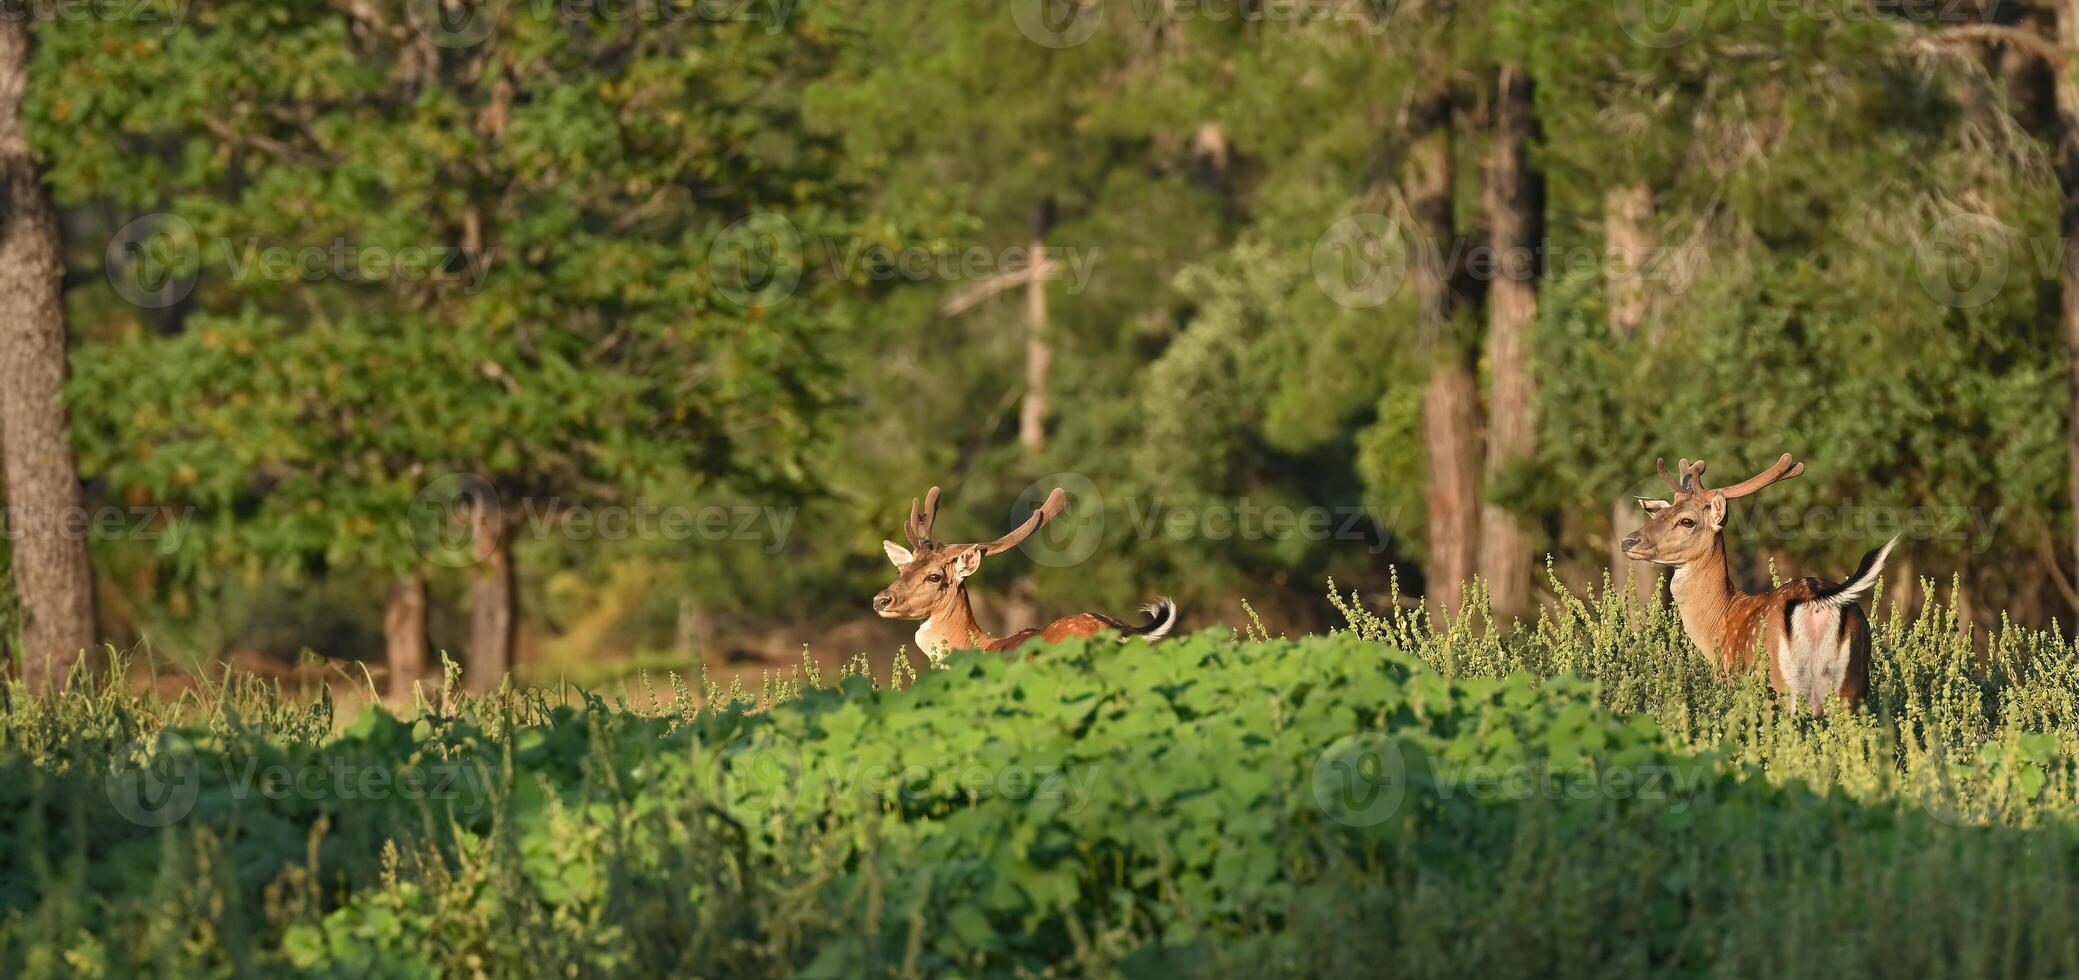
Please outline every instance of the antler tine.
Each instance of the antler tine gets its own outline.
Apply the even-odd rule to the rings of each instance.
[[[939,487],[933,485],[928,492],[923,503],[921,513],[917,499],[913,498],[909,519],[904,529],[914,549],[924,549],[930,547],[930,533],[933,525],[941,491]]]
[[[1655,463],[1657,472],[1661,479],[1669,486],[1672,491],[1678,495],[1686,494],[1684,487],[1675,477],[1671,476],[1665,465],[1664,458],[1657,457]],[[1682,465],[1686,472],[1687,460],[1682,460]]]
[[[1067,499],[1065,491],[1057,487],[1048,496],[1041,507],[1032,514],[1018,527],[1006,535],[994,541],[980,546],[984,555],[994,555],[1014,548],[1044,524],[1057,516],[1065,510]]]
[[[1698,459],[1689,466],[1685,479],[1691,487],[1693,493],[1703,493],[1708,489],[1702,480],[1706,465],[1704,460]]]
[[[1766,470],[1735,485],[1716,491],[1728,499],[1750,495],[1776,482],[1797,477],[1804,471],[1804,463],[1794,462],[1791,454],[1785,453]]]

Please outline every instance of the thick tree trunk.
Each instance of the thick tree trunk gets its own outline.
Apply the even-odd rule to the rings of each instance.
[[[1003,594],[1000,605],[1002,610],[996,619],[1006,634],[1043,625],[1037,598],[1037,585],[1030,574],[1018,578]]]
[[[1434,366],[1422,397],[1422,429],[1427,467],[1427,501],[1430,563],[1426,574],[1428,595],[1434,600],[1433,609],[1447,620],[1455,620],[1460,612],[1461,591],[1474,574],[1479,532],[1478,486],[1480,465],[1477,382],[1471,366],[1459,359]]]
[[[506,677],[512,665],[516,626],[516,575],[513,561],[511,524],[498,500],[479,500],[474,511],[474,542],[477,557],[471,589],[471,623],[470,644],[464,669],[465,688],[473,692],[494,690]]]
[[[677,604],[674,638],[674,654],[682,662],[698,665],[715,646],[715,621],[705,606],[692,594],[681,594]]]
[[[389,674],[389,698],[394,704],[408,705],[413,701],[415,685],[424,675],[427,659],[426,618],[426,590],[424,576],[415,573],[399,577],[393,582],[387,602],[384,625],[386,652]]]
[[[2075,563],[2079,563],[2079,80],[2069,64],[2055,78],[2055,98],[2058,121],[2057,142],[2053,156],[2053,165],[2060,188],[2060,231],[2064,248],[2060,274],[2062,327],[2068,351],[2068,489],[2073,527],[2071,547]],[[2056,12],[2059,46],[2066,51],[2079,51],[2079,0],[2057,0]]]
[[[1651,188],[1642,181],[1609,188],[1604,195],[1604,230],[1609,256],[1606,292],[1610,329],[1621,338],[1629,339],[1637,335],[1647,319],[1651,297],[1647,285],[1648,266],[1652,261],[1658,239],[1653,226],[1653,200]]]
[[[1531,78],[1520,69],[1504,65],[1499,71],[1493,143],[1487,177],[1485,204],[1497,275],[1488,292],[1491,384],[1487,437],[1486,473],[1491,477],[1535,454],[1537,441],[1536,391],[1530,349],[1537,316],[1537,280],[1541,270],[1543,182],[1528,156],[1536,131]],[[1517,516],[1490,502],[1484,504],[1479,535],[1481,572],[1488,585],[1497,617],[1505,620],[1526,613],[1535,567],[1529,530]]]
[[[15,580],[21,602],[23,678],[34,689],[63,684],[95,644],[94,592],[80,485],[69,439],[63,388],[66,372],[66,331],[61,291],[62,268],[57,219],[20,121],[20,106],[28,84],[29,35],[23,18],[0,18],[0,209],[0,445],[3,452]]]
[[[1019,440],[1028,457],[1036,457],[1044,450],[1047,437],[1045,425],[1049,406],[1049,376],[1053,354],[1048,336],[1047,277],[1035,274],[1029,277],[1026,287],[1026,386],[1020,408]],[[1043,198],[1035,207],[1028,260],[1035,272],[1043,259],[1044,243],[1052,222],[1052,202]]]
[[[1427,485],[1427,548],[1426,591],[1434,612],[1448,621],[1458,618],[1462,589],[1474,573],[1478,554],[1480,453],[1478,390],[1470,354],[1453,329],[1454,299],[1449,265],[1456,233],[1452,202],[1454,182],[1452,121],[1453,97],[1446,74],[1437,70],[1410,127],[1414,140],[1405,163],[1403,195],[1413,223],[1414,255],[1410,271],[1420,308],[1419,335],[1432,354],[1429,378],[1423,390],[1421,409]]]
[[[1653,222],[1652,190],[1643,181],[1609,188],[1604,197],[1604,226],[1609,268],[1606,291],[1609,325],[1615,337],[1627,341],[1639,334],[1649,315],[1651,300],[1647,276],[1657,243]],[[1642,612],[1658,602],[1661,568],[1649,562],[1634,561],[1625,556],[1618,544],[1623,537],[1644,523],[1644,515],[1630,495],[1620,494],[1612,504],[1610,548],[1612,588],[1628,591],[1628,601],[1634,611]]]
[[[1921,595],[1916,566],[1909,552],[1893,560],[1891,579],[1885,590],[1885,605],[1890,608],[1890,618],[1911,622],[1916,618],[1920,609]]]

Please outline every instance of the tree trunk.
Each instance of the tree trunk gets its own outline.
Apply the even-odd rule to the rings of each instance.
[[[1618,337],[1628,340],[1637,335],[1648,316],[1650,301],[1646,275],[1658,241],[1653,226],[1653,199],[1650,187],[1642,181],[1610,188],[1605,192],[1604,225],[1610,272],[1606,284],[1609,327]]]
[[[675,655],[682,662],[698,666],[717,648],[717,629],[715,619],[706,606],[692,594],[682,594],[678,601],[676,616],[674,646]]]
[[[0,533],[0,688],[15,678],[19,668],[15,647],[19,636],[18,597],[11,568],[12,559],[11,550],[4,533]],[[0,480],[0,531],[4,531],[5,500],[4,480]],[[4,447],[0,447],[0,453],[4,453]]]
[[[1892,564],[1894,569],[1890,584],[1886,587],[1885,604],[1890,607],[1892,619],[1898,619],[1909,624],[1917,617],[1920,609],[1921,595],[1916,567],[1909,552],[1894,560]]]
[[[2060,190],[2060,232],[2064,249],[2060,272],[2061,320],[2068,353],[2068,490],[2073,524],[2071,550],[2079,568],[2079,82],[2069,65],[2055,75],[2055,101],[2059,125],[2053,163]],[[2079,0],[2057,0],[2056,11],[2059,47],[2066,51],[2079,50]]]
[[[1470,365],[1456,360],[1434,366],[1422,397],[1422,420],[1425,455],[1428,467],[1427,499],[1430,566],[1426,573],[1427,593],[1434,601],[1433,611],[1452,622],[1459,616],[1463,589],[1475,571],[1479,526],[1478,480],[1479,470],[1477,383]]]
[[[1042,626],[1040,612],[1037,600],[1037,586],[1032,576],[1028,573],[1015,581],[1004,593],[1001,604],[1001,612],[997,620],[1006,633]]]
[[[1609,327],[1621,342],[1636,337],[1648,318],[1652,299],[1646,274],[1658,243],[1653,224],[1653,205],[1651,188],[1642,181],[1610,188],[1605,193],[1604,224],[1609,271],[1606,287]],[[1661,569],[1652,563],[1628,559],[1618,544],[1624,536],[1644,523],[1644,515],[1630,495],[1620,493],[1611,506],[1611,587],[1626,592],[1633,612],[1644,612],[1658,602]]]
[[[385,614],[384,627],[389,678],[389,698],[394,704],[408,705],[412,702],[416,683],[423,677],[427,661],[426,616],[426,590],[424,576],[414,573],[397,578],[392,584]]]
[[[24,18],[0,18],[0,181],[5,181],[0,200],[0,435],[13,540],[13,570],[21,605],[23,677],[33,690],[64,684],[95,643],[94,591],[81,490],[70,442],[63,389],[66,373],[66,330],[61,290],[62,267],[57,218],[21,125],[19,111],[28,83],[29,33]]]
[[[1454,184],[1452,121],[1453,96],[1446,72],[1432,70],[1430,87],[1413,113],[1410,131],[1413,139],[1403,171],[1403,193],[1412,223],[1413,256],[1409,267],[1419,306],[1419,337],[1433,358],[1421,401],[1426,480],[1428,566],[1425,571],[1426,589],[1434,613],[1446,621],[1458,618],[1462,588],[1475,572],[1479,530],[1478,487],[1480,464],[1478,391],[1470,354],[1453,329],[1454,299],[1449,265],[1456,234],[1452,195]]]
[[[1037,458],[1044,449],[1047,436],[1045,425],[1049,404],[1049,375],[1053,353],[1048,339],[1047,278],[1036,273],[1043,260],[1045,239],[1052,222],[1052,201],[1043,198],[1035,207],[1028,262],[1035,273],[1029,277],[1026,288],[1026,385],[1020,409],[1020,442],[1028,458]]]
[[[500,502],[495,499],[478,500],[473,512],[473,539],[477,557],[471,589],[471,637],[464,673],[465,689],[479,693],[495,689],[511,669],[516,629],[516,578],[512,552],[512,529]]]
[[[1541,272],[1543,181],[1528,157],[1536,132],[1531,78],[1519,68],[1504,65],[1499,71],[1494,131],[1485,200],[1497,275],[1488,292],[1491,384],[1487,438],[1486,471],[1490,478],[1534,455],[1537,442],[1536,390],[1530,349],[1537,316],[1537,279]],[[1495,615],[1503,621],[1526,613],[1535,567],[1529,530],[1514,514],[1490,502],[1484,504],[1479,534],[1481,571],[1489,588]]]
[[[1192,143],[1192,153],[1195,165],[1194,179],[1201,189],[1218,197],[1226,207],[1232,207],[1231,169],[1231,147],[1227,136],[1217,123],[1206,122],[1195,132]]]

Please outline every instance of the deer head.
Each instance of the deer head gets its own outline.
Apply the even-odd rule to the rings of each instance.
[[[905,531],[909,547],[886,539],[883,550],[899,572],[895,582],[874,597],[873,608],[882,618],[915,620],[928,619],[955,604],[966,579],[978,570],[984,558],[1010,550],[1064,510],[1067,500],[1064,489],[1054,488],[1040,508],[1009,533],[991,542],[974,544],[941,544],[930,537],[941,490],[932,486],[921,505],[914,498]]]
[[[1668,501],[1642,497],[1637,500],[1650,516],[1647,523],[1622,541],[1621,546],[1628,557],[1679,567],[1695,562],[1710,553],[1724,527],[1728,501],[1752,494],[1774,483],[1801,475],[1805,466],[1786,452],[1767,470],[1733,486],[1715,489],[1703,485],[1704,461],[1680,460],[1679,477],[1671,476],[1662,459],[1656,459],[1656,470],[1673,492],[1673,499]]]

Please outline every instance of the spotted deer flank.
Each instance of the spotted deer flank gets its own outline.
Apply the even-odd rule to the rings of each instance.
[[[1805,704],[1814,716],[1821,714],[1828,694],[1837,694],[1847,705],[1859,702],[1868,690],[1870,664],[1870,626],[1859,601],[1874,586],[1897,537],[1865,555],[1856,571],[1842,584],[1806,577],[1757,596],[1736,589],[1729,576],[1722,534],[1729,502],[1803,473],[1804,464],[1785,454],[1768,470],[1733,486],[1713,490],[1703,484],[1704,461],[1681,460],[1679,477],[1671,476],[1661,460],[1656,460],[1657,471],[1673,492],[1673,500],[1638,498],[1650,519],[1620,544],[1627,557],[1674,567],[1671,590],[1686,633],[1697,648],[1727,672],[1748,670],[1765,655],[1771,689]]]
[[[936,664],[951,650],[976,649],[993,652],[1010,650],[1036,638],[1051,642],[1094,635],[1107,630],[1152,641],[1164,639],[1178,622],[1175,603],[1166,596],[1140,607],[1150,620],[1140,627],[1097,613],[1080,613],[1057,620],[1043,628],[1026,629],[998,638],[984,631],[973,617],[965,583],[980,567],[983,559],[1012,549],[1065,510],[1067,498],[1063,489],[1055,488],[1037,511],[1010,533],[991,542],[979,544],[940,544],[931,535],[941,489],[933,486],[920,507],[914,498],[905,531],[909,547],[884,540],[884,552],[900,573],[894,582],[873,598],[873,609],[884,619],[922,620],[916,635],[917,647]]]

